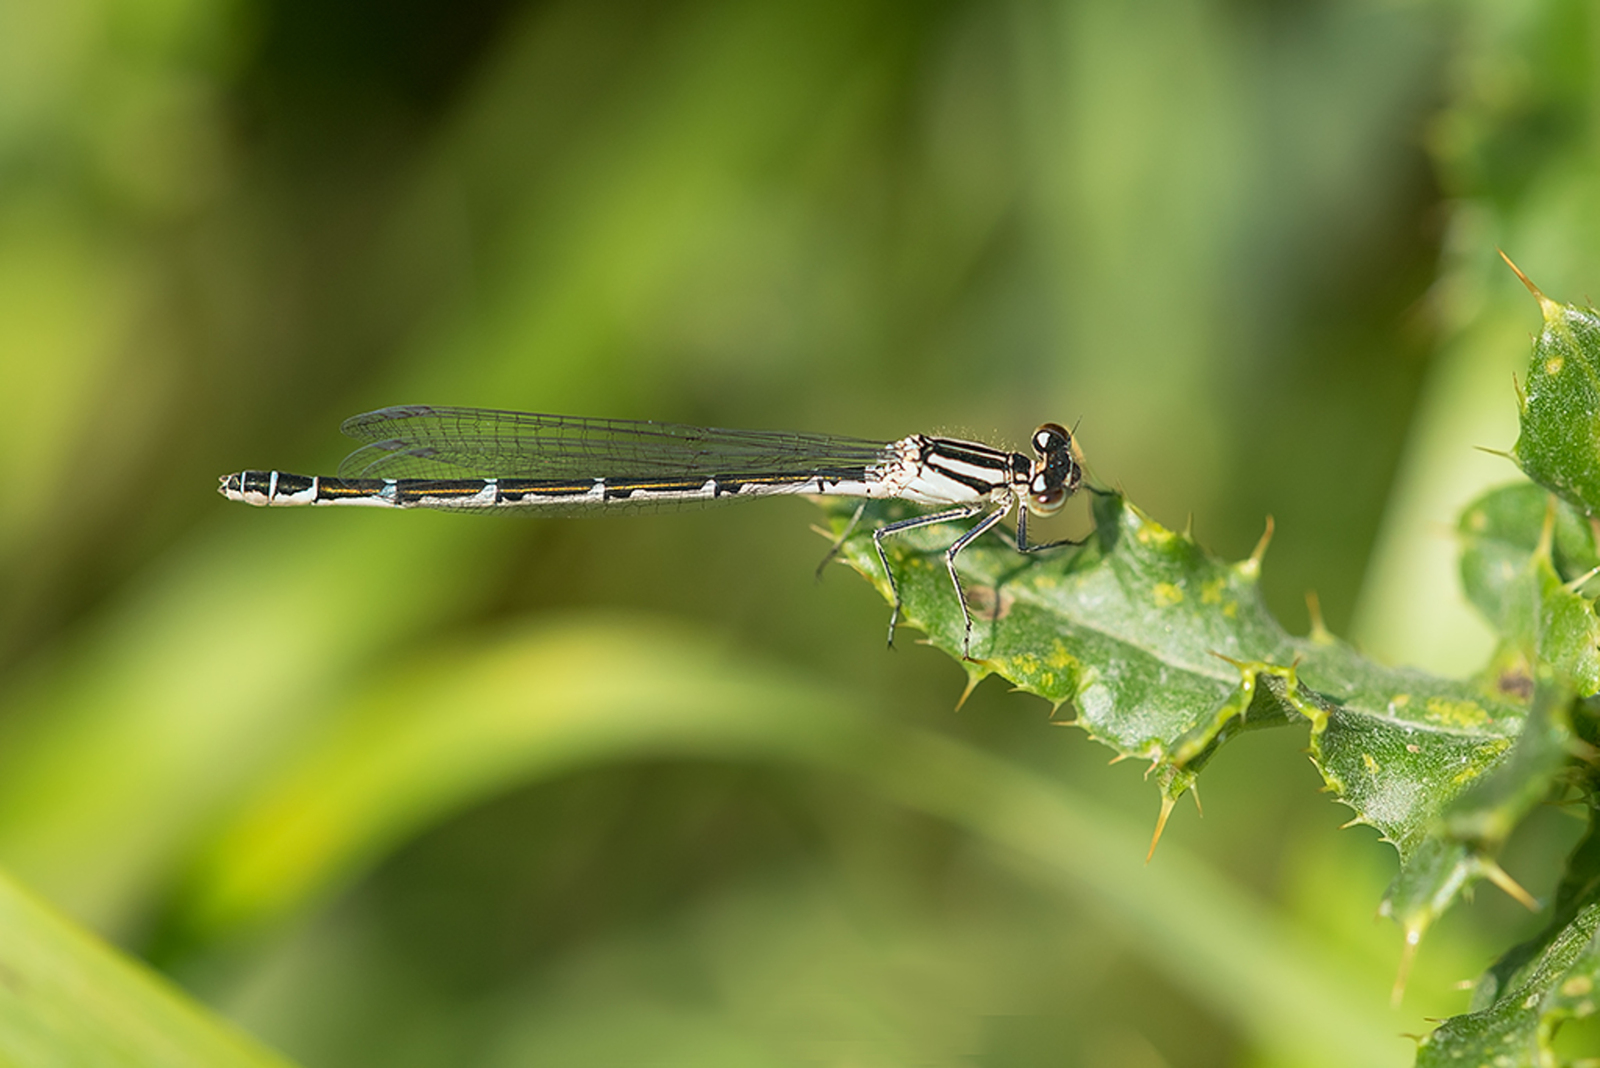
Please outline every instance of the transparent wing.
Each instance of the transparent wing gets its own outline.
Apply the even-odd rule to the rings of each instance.
[[[848,437],[776,431],[729,430],[649,421],[615,420],[456,407],[395,406],[351,417],[342,424],[343,433],[364,443],[341,462],[339,475],[354,478],[517,478],[579,480],[602,478],[665,479],[751,475],[818,475],[855,479],[886,460],[886,444]]]

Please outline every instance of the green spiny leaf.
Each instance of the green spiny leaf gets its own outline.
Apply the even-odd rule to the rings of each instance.
[[[973,682],[993,673],[1058,705],[1072,703],[1076,724],[1120,754],[1151,760],[1166,801],[1180,796],[1219,747],[1243,729],[1307,722],[1311,729],[1311,753],[1331,790],[1397,847],[1402,863],[1396,900],[1412,941],[1473,879],[1499,871],[1484,853],[1499,837],[1462,838],[1444,820],[1452,802],[1504,760],[1524,722],[1523,704],[1489,688],[1375,664],[1320,629],[1307,638],[1290,637],[1267,612],[1257,586],[1261,553],[1234,564],[1218,561],[1185,536],[1165,529],[1116,495],[1095,500],[1096,532],[1084,546],[1046,557],[1021,557],[995,542],[971,546],[957,561],[976,618],[970,660],[963,662]],[[965,627],[940,554],[951,538],[934,527],[886,542],[903,598],[903,619],[928,633],[929,643],[960,658]],[[890,595],[868,533],[848,537],[841,550],[845,560]],[[899,512],[876,505],[865,518],[875,524]],[[835,511],[835,530],[843,530],[849,511]]]
[[[1588,830],[1567,858],[1562,878],[1555,895],[1551,918],[1544,929],[1533,938],[1511,949],[1486,971],[1474,989],[1472,1009],[1482,1010],[1494,1004],[1523,979],[1528,965],[1537,958],[1573,924],[1581,911],[1600,903],[1600,823],[1596,810],[1597,799],[1591,795],[1588,800]]]
[[[1543,683],[1537,690],[1533,707],[1508,758],[1479,779],[1450,806],[1444,816],[1445,832],[1454,840],[1476,844],[1488,851],[1497,850],[1528,811],[1547,797],[1571,758],[1572,736],[1570,717],[1572,690],[1562,679]]]
[[[1464,509],[1457,527],[1462,547],[1460,570],[1466,596],[1499,634],[1507,634],[1508,591],[1538,547],[1552,497],[1547,490],[1528,482],[1519,482],[1486,491]],[[1582,577],[1600,565],[1600,555],[1591,521],[1579,509],[1556,497],[1551,544],[1552,563],[1562,579],[1569,582]]]
[[[1468,597],[1502,638],[1490,668],[1489,683],[1508,693],[1532,689],[1536,664],[1569,681],[1579,695],[1588,696],[1600,689],[1600,620],[1596,619],[1593,604],[1573,588],[1595,567],[1595,540],[1591,523],[1571,506],[1535,486],[1524,484],[1491,490],[1466,507],[1458,525],[1462,540],[1461,574]]]
[[[1533,708],[1508,758],[1470,776],[1468,789],[1458,792],[1391,885],[1379,911],[1395,919],[1405,930],[1409,955],[1426,930],[1466,886],[1486,876],[1531,909],[1538,907],[1531,897],[1492,860],[1516,825],[1556,789],[1570,760],[1572,689],[1564,679],[1544,682],[1536,692]]]
[[[1460,1065],[1555,1065],[1561,1063],[1552,1044],[1560,1027],[1569,1020],[1594,1015],[1600,983],[1600,949],[1595,932],[1600,928],[1600,903],[1591,901],[1560,925],[1541,934],[1534,951],[1498,984],[1492,971],[1477,991],[1501,989],[1503,993],[1476,1011],[1450,1019],[1421,1041],[1416,1068],[1453,1068]]]
[[[1211,557],[1186,536],[1170,532],[1115,496],[1096,501],[1097,532],[1082,548],[1024,558],[990,538],[968,548],[957,560],[976,623],[965,668],[975,680],[995,673],[1057,705],[1073,702],[1077,725],[1122,754],[1151,760],[1170,773],[1196,770],[1213,749],[1208,743],[1251,711],[1256,679],[1264,665],[1286,671],[1296,658],[1296,644],[1266,612],[1256,585],[1257,560],[1228,564]],[[929,642],[960,659],[965,628],[941,555],[951,536],[931,527],[885,541],[903,598],[902,619],[927,633]],[[865,528],[898,513],[897,509],[869,508],[862,529],[842,546],[843,559],[876,584],[887,599],[891,592]],[[1293,710],[1276,700],[1253,710],[1282,723]],[[1168,792],[1181,795],[1185,784],[1175,783]]]
[[[1512,454],[1529,477],[1591,514],[1600,513],[1600,315],[1593,310],[1560,304],[1543,295],[1524,276],[1523,280],[1539,301],[1545,322],[1535,343],[1520,413],[1521,431]]]
[[[1462,578],[1469,597],[1502,637],[1484,684],[1509,696],[1538,687],[1534,709],[1509,756],[1453,801],[1413,862],[1404,868],[1386,896],[1382,909],[1405,927],[1409,946],[1414,944],[1462,886],[1484,875],[1533,908],[1533,901],[1492,859],[1512,830],[1533,806],[1564,788],[1576,745],[1570,716],[1574,694],[1591,695],[1600,687],[1600,628],[1591,603],[1572,588],[1568,576],[1579,579],[1594,565],[1594,533],[1587,519],[1537,486],[1519,485],[1492,490],[1465,508],[1459,524],[1463,542]]]

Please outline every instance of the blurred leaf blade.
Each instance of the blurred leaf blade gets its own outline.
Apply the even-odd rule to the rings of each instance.
[[[395,843],[472,800],[519,782],[562,774],[578,766],[664,754],[790,763],[849,774],[899,803],[950,821],[1016,854],[1027,872],[1044,868],[1049,882],[1126,922],[1155,964],[1271,1049],[1294,1050],[1308,1028],[1317,1034],[1327,1065],[1402,1063],[1404,1048],[1388,1033],[1375,992],[1349,992],[1314,965],[1319,951],[1177,848],[1161,862],[1176,868],[1161,873],[1144,866],[1139,832],[1049,782],[954,740],[872,718],[848,698],[734,658],[670,626],[600,617],[553,622],[448,656],[376,691],[350,718],[227,825],[192,869],[175,914],[191,924],[189,939],[226,939],[294,916],[360,872]],[[625,675],[604,672],[621,658],[633,666]]]
[[[8,877],[0,873],[0,1062],[18,1066],[90,1065],[123,1068],[290,1068],[289,1062],[237,1030],[140,963],[128,959],[30,895]]]
[[[8,773],[0,779],[0,849],[17,875],[103,932],[124,931],[218,806],[227,806],[257,775],[274,766],[277,754],[260,746],[260,731],[272,731],[285,745],[320,723],[320,690],[336,691],[353,666],[441,616],[449,616],[480,587],[417,567],[418,559],[447,549],[459,535],[436,522],[389,530],[356,518],[353,523],[240,525],[194,545],[157,581],[106,608],[72,650],[0,689]],[[401,588],[388,583],[352,597],[349,577],[368,569],[408,570],[418,576]],[[294,677],[240,685],[265,663],[293,663]],[[491,544],[470,556],[485,582],[496,558]]]
[[[813,741],[810,711],[825,703],[814,689],[726,665],[720,674],[704,667],[726,656],[705,639],[685,640],[670,628],[598,617],[540,624],[474,650],[445,650],[395,680],[380,680],[330,717],[330,730],[308,738],[301,756],[264,781],[199,859],[177,913],[195,924],[200,938],[288,916],[422,827],[515,783],[594,761],[688,747],[698,752],[822,744],[845,727],[836,717],[823,719]],[[616,670],[621,657],[630,670]]]

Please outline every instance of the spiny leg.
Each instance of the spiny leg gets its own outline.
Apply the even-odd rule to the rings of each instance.
[[[1026,537],[1026,524],[1028,513],[1026,507],[1019,507],[1017,526],[1017,541],[1016,545],[1018,552],[1025,554],[1053,548],[1067,546],[1076,547],[1081,546],[1089,540],[1090,535],[1077,539],[1068,538],[1035,545],[1028,545]],[[1092,494],[1103,497],[1119,496],[1119,491],[1103,489],[1090,484],[1086,484],[1082,487]]]
[[[822,578],[824,569],[839,553],[844,543],[857,526],[867,504],[867,499],[863,498],[844,529],[832,543],[827,553],[817,566],[815,577],[819,582]]]
[[[877,529],[873,533],[874,545],[891,588],[892,608],[888,632],[888,645],[892,648],[901,602],[897,583],[883,547],[882,539],[887,535],[925,526],[969,518],[983,508],[982,502],[941,512],[917,516],[891,523]],[[963,611],[965,614],[965,604],[963,599]],[[959,582],[956,588],[960,594]]]
[[[958,597],[965,627],[962,656],[963,660],[971,659],[969,655],[972,626],[972,620],[964,590],[957,573],[955,563],[956,557],[967,545],[999,523],[1011,509],[1013,502],[1008,501],[997,507],[955,541],[945,552],[946,566]]]
[[[1027,543],[1026,525],[1028,513],[1026,507],[1019,507],[1016,529],[1016,548],[1019,553],[1025,554],[1065,546],[1080,546],[1086,543],[1088,539],[1087,535],[1081,539],[1062,539],[1051,542],[1031,545]]]

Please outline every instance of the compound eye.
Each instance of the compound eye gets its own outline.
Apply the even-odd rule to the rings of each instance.
[[[1067,500],[1068,494],[1064,487],[1056,486],[1040,492],[1034,492],[1030,494],[1029,510],[1037,515],[1046,515],[1051,514],[1059,510]]]
[[[1068,432],[1058,424],[1049,423],[1040,426],[1035,432],[1033,439],[1033,444],[1035,451],[1042,455],[1064,447],[1070,439]]]

